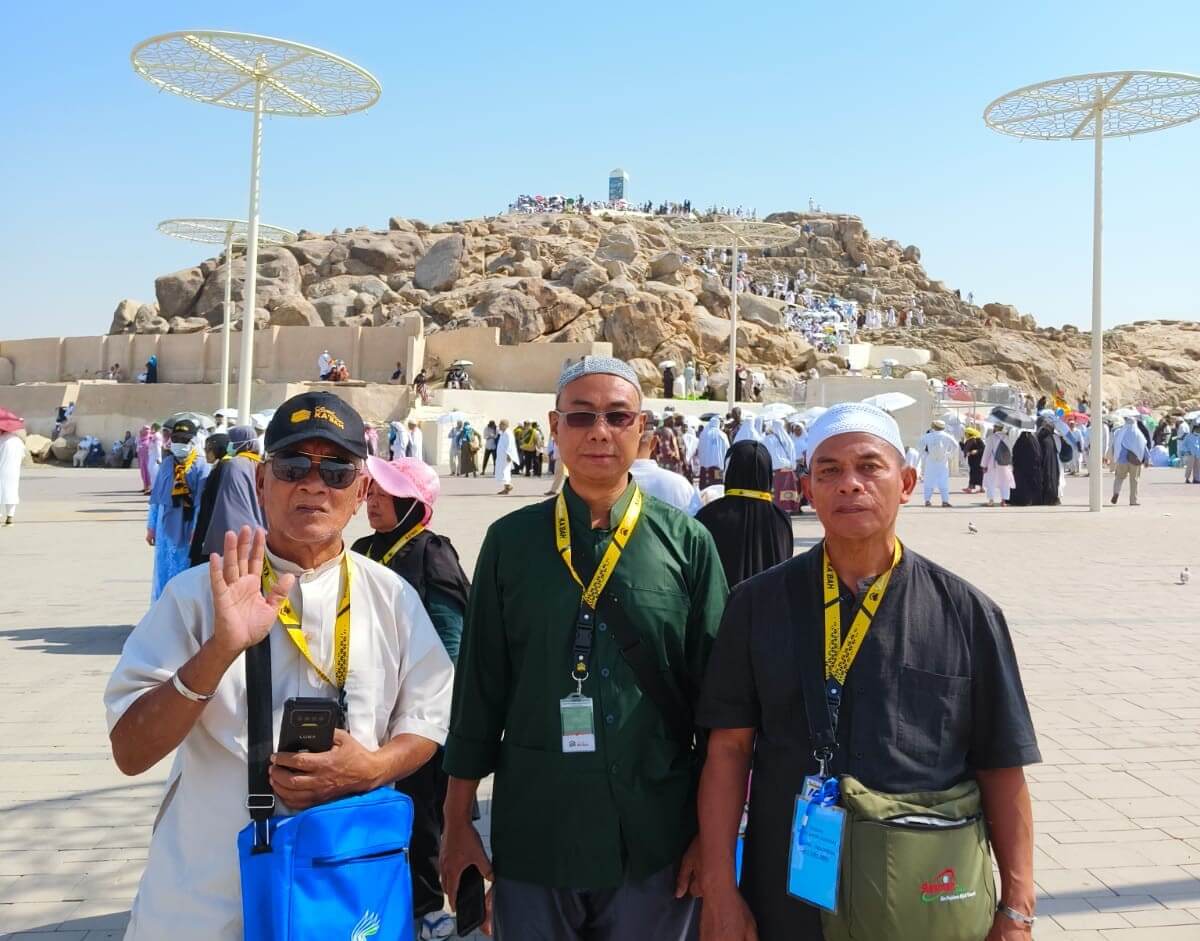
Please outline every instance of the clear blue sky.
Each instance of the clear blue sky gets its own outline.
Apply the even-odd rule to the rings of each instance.
[[[160,32],[203,27],[267,33],[329,49],[369,68],[384,84],[382,102],[363,114],[325,120],[269,119],[264,130],[263,221],[318,230],[365,224],[382,228],[393,213],[436,221],[495,213],[520,192],[605,194],[607,171],[620,164],[632,175],[631,197],[740,204],[766,211],[804,207],[811,194],[827,209],[861,214],[872,233],[920,245],[929,274],[986,300],[1010,301],[1045,324],[1090,321],[1091,145],[1015,141],[986,129],[980,114],[992,98],[1020,85],[1073,73],[1129,68],[1200,71],[1200,5],[1192,2],[961,2],[821,4],[767,0],[753,4],[613,2],[336,3],[291,1],[215,5],[185,2],[21,3],[6,9],[0,59],[3,76],[0,239],[3,279],[0,338],[103,333],[120,297],[152,300],[154,276],[197,262],[204,250],[157,235],[154,224],[170,216],[245,216],[250,117],[158,92],[131,70],[128,55],[134,43]],[[1199,123],[1106,146],[1106,323],[1194,315]]]

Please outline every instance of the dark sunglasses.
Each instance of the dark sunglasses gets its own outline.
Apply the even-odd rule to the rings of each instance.
[[[359,476],[359,468],[351,462],[333,457],[321,457],[318,462],[308,455],[300,452],[286,452],[270,457],[270,463],[273,475],[278,480],[289,483],[299,483],[308,477],[315,464],[318,469],[321,480],[328,486],[335,489],[345,489],[353,484]]]
[[[603,419],[608,426],[615,429],[625,429],[632,425],[640,413],[636,411],[617,410],[604,412],[584,411],[556,412],[565,422],[568,427],[578,429],[589,428],[594,426],[598,420]]]

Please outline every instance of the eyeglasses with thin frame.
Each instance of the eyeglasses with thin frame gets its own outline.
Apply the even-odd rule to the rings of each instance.
[[[556,414],[565,422],[568,427],[575,429],[592,428],[600,419],[611,428],[621,430],[631,427],[640,413],[636,411],[626,410],[615,410],[599,412],[587,410],[566,411],[556,410]]]
[[[272,455],[269,460],[274,478],[287,483],[298,483],[307,478],[315,466],[322,481],[328,486],[334,489],[347,489],[359,478],[359,467],[352,462],[335,457],[318,455],[310,455],[303,452],[286,451],[276,455]]]

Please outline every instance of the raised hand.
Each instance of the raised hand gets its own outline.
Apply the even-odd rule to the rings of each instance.
[[[266,597],[261,594],[261,583],[266,537],[264,530],[258,530],[252,534],[249,526],[243,526],[239,533],[225,532],[223,557],[213,553],[210,557],[210,573],[215,619],[213,640],[219,649],[232,659],[267,636],[294,581],[291,574],[281,575]]]

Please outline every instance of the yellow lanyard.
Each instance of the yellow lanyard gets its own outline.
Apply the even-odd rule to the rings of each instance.
[[[761,500],[769,502],[773,501],[773,494],[765,491],[742,489],[733,488],[724,490],[725,496],[736,496]]]
[[[177,461],[174,472],[172,496],[183,496],[189,494],[189,486],[185,477],[194,464],[197,458],[197,452],[193,449],[182,462]]]
[[[825,669],[826,679],[834,678],[839,685],[844,687],[847,675],[887,590],[892,574],[902,555],[901,545],[898,538],[895,542],[892,565],[868,589],[848,634],[843,640],[841,636],[841,607],[838,577],[830,562],[827,551],[823,549],[823,569],[825,644]]]
[[[397,553],[425,529],[424,524],[417,524],[400,537],[392,547],[379,560],[381,564],[386,566]],[[368,550],[367,557],[372,558]]]
[[[241,451],[234,456],[244,458],[256,463],[261,463],[263,459],[257,452],[251,451]]]
[[[334,675],[332,679],[314,660],[301,627],[301,620],[289,600],[285,600],[278,614],[278,619],[285,628],[289,636],[313,669],[325,682],[341,691],[345,688],[349,665],[350,613],[350,572],[347,555],[343,554],[341,569],[342,592],[338,602],[335,627]],[[270,591],[277,579],[268,559],[264,557],[262,584],[264,595]]]
[[[573,579],[583,588],[583,602],[590,608],[595,609],[601,593],[619,561],[622,552],[638,523],[645,498],[636,484],[630,502],[594,574],[586,588],[572,565],[570,527],[564,494],[560,492],[555,505],[555,528],[556,546]]]

